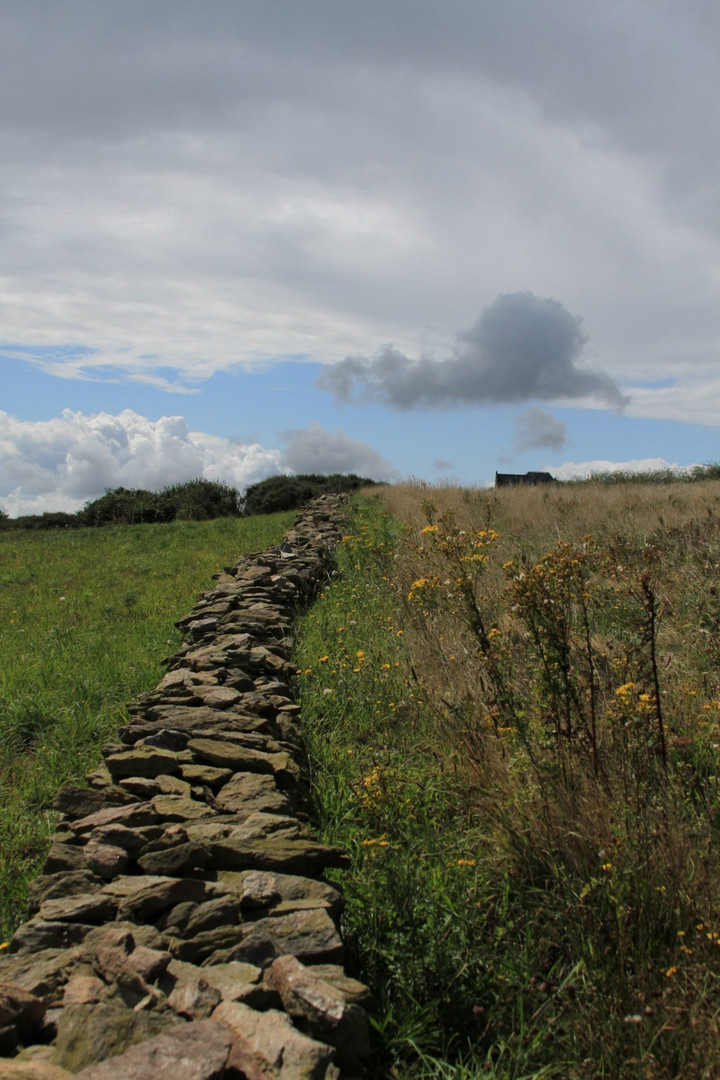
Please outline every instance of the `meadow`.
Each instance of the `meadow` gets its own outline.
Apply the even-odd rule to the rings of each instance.
[[[11,530],[0,533],[0,942],[5,942],[24,915],[28,880],[40,869],[56,817],[48,807],[61,784],[80,780],[98,763],[102,744],[111,740],[125,719],[124,704],[139,693],[155,686],[164,672],[160,661],[181,643],[174,622],[192,608],[200,592],[212,587],[212,575],[247,552],[262,550],[276,542],[295,520],[294,512],[253,518],[29,532]]]
[[[327,838],[346,847],[354,863],[343,884],[349,901],[344,928],[353,971],[375,988],[376,1074],[398,1078],[543,1077],[683,1078],[720,1076],[720,867],[718,863],[720,712],[720,484],[711,480],[688,484],[600,484],[492,491],[396,485],[358,501],[339,556],[340,570],[304,621],[298,654],[304,722],[319,821]]]
[[[407,484],[375,489],[354,498],[336,570],[298,626],[298,682],[317,830],[350,853],[352,866],[340,876],[348,902],[343,927],[350,970],[373,987],[374,1054],[368,1073],[394,1080],[551,1077],[667,1080],[720,1077],[720,768],[720,481],[700,478],[691,483],[588,484],[494,491]],[[295,516],[288,514],[251,519],[0,536],[0,781],[2,785],[0,897],[5,938],[22,915],[26,880],[39,866],[54,821],[47,808],[57,787],[95,766],[101,746],[124,720],[124,702],[159,681],[162,658],[180,642],[173,625],[222,566],[276,541]]]

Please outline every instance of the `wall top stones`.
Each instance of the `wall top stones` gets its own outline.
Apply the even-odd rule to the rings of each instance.
[[[215,576],[215,588],[201,595],[194,609],[177,622],[185,639],[157,687],[133,700],[116,743],[103,747],[103,763],[88,775],[88,787],[68,786],[59,792],[53,806],[62,814],[42,873],[32,885],[28,921],[19,927],[0,962],[0,1078],[127,1080],[323,1080],[360,1075],[369,1049],[366,987],[345,975],[339,921],[344,899],[324,878],[325,869],[345,865],[345,853],[314,838],[304,812],[301,719],[293,691],[293,625],[296,613],[311,602],[332,564],[333,551],[342,534],[346,496],[325,496],[310,503],[278,546],[244,557]]]

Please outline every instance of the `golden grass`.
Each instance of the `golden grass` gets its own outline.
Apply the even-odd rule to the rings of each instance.
[[[443,484],[433,485],[409,482],[370,490],[378,493],[386,510],[410,526],[421,527],[427,522],[422,504],[429,499],[435,504],[438,516],[451,510],[461,528],[494,528],[517,543],[530,536],[535,543],[553,543],[559,540],[580,540],[586,533],[607,532],[625,527],[632,520],[634,530],[647,536],[660,527],[671,528],[681,526],[689,519],[720,514],[720,480],[709,480],[692,483],[656,484],[639,482],[606,486],[591,484],[515,487],[501,489],[469,488]]]
[[[533,1076],[670,1080],[720,1076],[720,766],[720,528],[720,482],[594,484],[487,491],[411,483],[370,490],[357,510],[341,560],[342,570],[315,611],[315,638],[307,644],[307,695],[303,708],[330,839],[356,852],[346,919],[361,957],[360,974],[374,982],[382,1010],[376,1019],[399,1077],[486,1075],[502,1080]],[[443,1051],[453,1064],[422,1057]],[[456,1070],[458,1052],[469,1066],[467,1074]]]

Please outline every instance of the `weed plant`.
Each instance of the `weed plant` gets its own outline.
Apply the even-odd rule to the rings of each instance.
[[[27,883],[42,862],[57,817],[48,809],[56,790],[65,783],[80,781],[99,761],[100,749],[125,721],[124,702],[157,684],[162,674],[161,658],[176,650],[181,638],[172,624],[193,606],[200,591],[212,587],[211,575],[247,551],[262,550],[276,542],[293,521],[294,513],[240,520],[218,519],[211,522],[124,526],[45,533],[4,532],[0,534],[0,942],[5,942],[25,912]]]
[[[341,552],[340,571],[304,623],[299,654],[304,720],[320,820],[328,836],[351,852],[346,933],[355,971],[375,989],[376,1074],[397,1077],[644,1077],[660,1079],[719,1076],[720,906],[718,751],[720,743],[720,602],[718,598],[720,483],[706,481],[663,485],[633,484],[490,492],[405,484],[359,504]]]

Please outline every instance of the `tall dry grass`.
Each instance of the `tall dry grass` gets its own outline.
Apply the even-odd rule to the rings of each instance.
[[[647,536],[658,528],[678,528],[691,519],[720,518],[720,480],[707,480],[694,483],[656,484],[637,482],[609,486],[588,484],[515,487],[500,489],[470,488],[444,484],[436,485],[409,482],[378,488],[385,510],[411,527],[421,527],[427,523],[423,505],[428,498],[436,505],[438,517],[451,510],[461,528],[496,528],[514,547],[528,540],[535,548],[560,540],[579,540],[586,534],[628,528]]]
[[[480,1075],[674,1078],[720,1076],[718,997],[720,990],[720,599],[720,483],[589,485],[491,491],[404,484],[371,493],[344,557],[345,582],[333,586],[319,612],[327,655],[309,669],[324,757],[335,755],[344,781],[330,790],[317,778],[332,813],[334,839],[371,845],[358,855],[353,935],[371,958],[366,969],[382,983],[386,1014],[376,1022],[396,1048],[395,1076],[430,1075],[428,1063],[442,1044],[454,1066],[435,1060],[437,1075]],[[389,895],[413,917],[384,918]],[[333,655],[331,633],[345,649]]]

